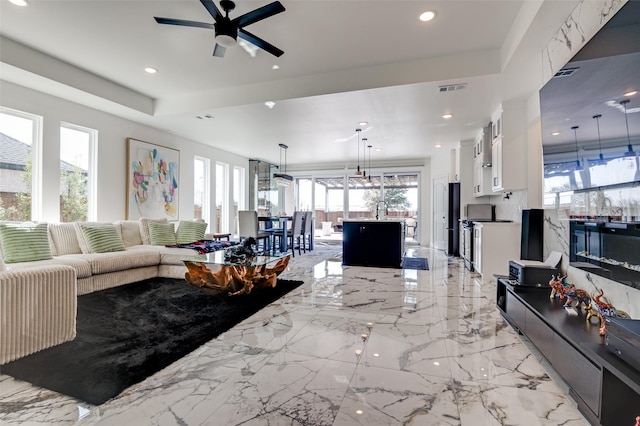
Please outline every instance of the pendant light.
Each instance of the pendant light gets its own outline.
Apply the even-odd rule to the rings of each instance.
[[[591,117],[596,120],[597,124],[598,137],[599,149],[599,158],[597,162],[598,165],[606,165],[607,163],[604,159],[603,157],[601,143],[601,137],[599,123],[599,119],[603,116],[600,114],[598,114]]]
[[[368,166],[369,170],[369,174],[368,179],[370,183],[371,181],[371,168],[370,164],[371,148],[373,147],[372,145],[368,145],[368,158],[369,162]]]
[[[281,169],[282,173],[274,173],[273,176],[274,180],[278,186],[288,187],[293,181],[293,177],[287,174],[286,173],[286,154],[288,146],[284,144],[279,144],[280,150],[280,165],[279,169]],[[283,150],[284,152],[284,168],[282,168],[282,162]]]
[[[580,126],[574,126],[570,128],[575,131],[574,132],[575,142],[576,162],[576,166],[574,170],[577,171],[583,171],[583,168],[579,160],[578,151],[577,131],[578,127]]]
[[[358,137],[357,147],[358,151],[357,158],[357,163],[358,161],[356,175],[361,177],[362,173],[360,169],[359,156],[360,139],[360,135],[361,129],[356,129],[356,130]]]
[[[637,155],[636,154],[633,150],[633,149],[630,138],[628,122],[627,111],[627,104],[631,101],[627,99],[620,102],[621,106],[622,104],[624,108],[625,120],[626,128],[628,143],[628,148],[627,152],[625,152],[624,156],[627,157],[634,157]]]
[[[368,139],[366,138],[364,138],[362,139],[363,143],[363,177],[366,178],[367,176],[365,168],[366,168],[365,154],[365,149],[366,143]]]

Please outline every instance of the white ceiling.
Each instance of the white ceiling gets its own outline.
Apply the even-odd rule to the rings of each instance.
[[[542,82],[528,80],[524,74],[515,85],[501,74],[507,67],[525,68],[534,61],[553,34],[575,6],[577,1],[469,0],[426,1],[306,0],[281,0],[287,11],[246,28],[286,52],[279,59],[261,50],[254,58],[239,47],[228,49],[224,58],[212,57],[214,42],[211,30],[156,24],[154,16],[214,23],[199,0],[29,0],[29,6],[21,8],[0,0],[0,77],[207,144],[248,157],[278,162],[280,142],[288,145],[287,159],[289,166],[356,162],[356,129],[360,120],[368,121],[361,135],[382,152],[371,154],[374,162],[429,157],[440,143],[445,149],[464,139],[474,138],[503,98],[537,90]],[[270,2],[238,0],[232,18]],[[438,94],[440,84],[467,83],[465,90]],[[416,17],[427,9],[436,11],[436,20],[422,24]],[[157,67],[159,73],[148,76],[142,69],[147,66]],[[270,99],[276,103],[271,110],[263,104]],[[440,117],[443,113],[455,114],[449,121]],[[197,119],[208,114],[214,118]]]

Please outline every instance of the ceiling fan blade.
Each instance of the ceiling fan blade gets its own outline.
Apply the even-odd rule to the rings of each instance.
[[[216,22],[217,22],[219,18],[223,17],[219,10],[215,4],[212,0],[200,0],[202,4],[207,10],[211,15]]]
[[[272,3],[251,11],[233,19],[232,22],[237,23],[238,27],[242,27],[247,26],[264,19],[279,13],[285,11],[284,7],[278,0]]]
[[[226,48],[216,43],[213,53],[213,56],[218,57],[224,57],[226,50]]]
[[[169,18],[154,17],[157,23],[161,24],[165,24],[183,26],[196,27],[210,29],[214,30],[214,25],[212,24],[193,21],[181,20],[177,19]]]
[[[279,57],[285,52],[258,37],[250,33],[242,28],[238,28],[238,36],[273,55]]]

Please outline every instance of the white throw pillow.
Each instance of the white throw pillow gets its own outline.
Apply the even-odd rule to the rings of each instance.
[[[141,236],[140,226],[140,222],[137,220],[122,220],[115,222],[115,225],[120,227],[122,237],[125,247],[137,246],[143,244]]]
[[[143,217],[139,219],[140,227],[140,233],[142,244],[149,245],[151,244],[149,231],[148,224],[150,222],[162,223],[164,224],[168,223],[167,218],[154,219]]]
[[[58,256],[70,254],[79,254],[83,252],[79,244],[75,225],[72,221],[68,223],[50,223],[48,229],[52,244],[53,255]]]
[[[0,271],[5,271],[7,269],[3,259],[1,255],[0,257]]]

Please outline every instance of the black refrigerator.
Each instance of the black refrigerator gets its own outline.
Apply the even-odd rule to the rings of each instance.
[[[448,207],[447,230],[448,241],[447,252],[448,256],[460,256],[459,249],[459,239],[460,225],[459,221],[460,217],[460,183],[449,183],[448,192]]]

